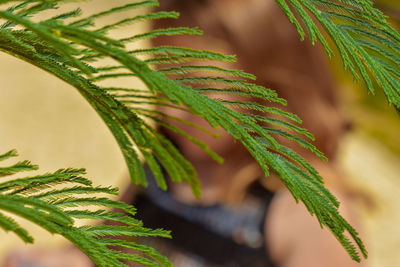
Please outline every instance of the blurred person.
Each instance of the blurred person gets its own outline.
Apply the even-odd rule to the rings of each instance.
[[[320,228],[316,219],[310,215],[302,205],[297,205],[291,195],[275,177],[265,178],[261,170],[241,144],[235,143],[229,135],[221,131],[222,138],[215,139],[202,132],[195,131],[188,126],[180,125],[185,131],[204,142],[225,159],[223,166],[216,163],[197,146],[179,135],[164,129],[164,133],[174,142],[188,160],[192,162],[198,173],[202,186],[202,198],[198,200],[194,198],[188,185],[170,184],[170,194],[150,187],[145,194],[134,201],[134,205],[140,210],[139,217],[150,227],[164,227],[172,230],[174,238],[170,243],[175,248],[166,251],[177,266],[224,266],[331,267],[363,266],[359,263],[353,262],[331,233]],[[335,162],[336,153],[340,140],[350,127],[350,123],[340,108],[335,81],[322,50],[312,46],[309,40],[301,42],[295,29],[273,1],[257,0],[166,0],[161,2],[161,10],[175,10],[181,13],[180,20],[156,20],[154,28],[183,27],[200,27],[205,32],[202,37],[189,36],[159,37],[152,42],[156,45],[172,45],[217,51],[227,54],[237,54],[238,64],[220,63],[220,67],[242,69],[257,76],[257,83],[277,91],[279,96],[288,100],[287,110],[300,116],[303,120],[303,126],[316,136],[315,144],[329,159],[329,163],[323,163],[312,153],[285,139],[277,138],[281,143],[295,150],[312,163],[325,179],[327,187],[342,201],[341,213],[358,229],[355,211],[351,210],[350,193]],[[189,113],[163,108],[163,111],[211,129],[205,121]]]

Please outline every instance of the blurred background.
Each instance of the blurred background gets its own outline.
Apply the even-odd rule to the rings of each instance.
[[[117,145],[112,136],[99,117],[76,91],[50,75],[28,64],[4,54],[0,54],[0,153],[15,148],[19,151],[22,159],[28,159],[40,166],[40,172],[51,171],[66,167],[85,167],[88,171],[88,175],[96,184],[126,187],[128,183],[126,167]],[[348,185],[356,192],[353,199],[360,217],[360,227],[370,256],[365,262],[367,267],[389,267],[400,266],[400,172],[400,116],[393,107],[389,107],[381,90],[377,90],[375,95],[369,95],[361,83],[355,84],[349,74],[344,72],[339,57],[329,61],[329,66],[335,88],[335,103],[351,125],[351,130],[340,136],[339,145],[335,160]],[[37,227],[31,226],[36,242],[35,246],[55,248],[65,246],[66,242],[61,238],[48,235]],[[0,252],[0,263],[8,251],[24,247],[23,243],[11,234],[1,233]],[[398,27],[400,20],[400,3],[395,0],[378,0],[377,5],[392,17],[392,23]],[[83,10],[88,9],[93,13],[127,1],[109,1],[97,0],[84,3]],[[218,47],[224,50],[233,41],[224,39],[224,35],[209,36],[206,29],[207,42],[218,43]],[[152,25],[142,23],[114,32],[125,36],[126,31],[137,32],[148,30]],[[243,10],[236,22],[252,19],[250,11],[257,8]],[[246,63],[243,67],[245,71],[252,72],[249,60],[239,55],[239,62],[243,59]],[[205,21],[213,21],[213,13],[207,13]],[[245,50],[254,49],[255,44],[243,43],[254,47],[239,47]],[[141,42],[136,46],[149,47],[151,43]],[[257,4],[257,0],[248,1],[250,7]],[[238,1],[223,1],[227,6]],[[234,28],[235,18],[227,23]],[[259,66],[263,62],[253,62],[254,66]],[[172,1],[160,0],[162,5]],[[263,9],[275,4],[271,1]],[[328,139],[316,142],[329,143]],[[276,50],[277,59],[282,55]],[[260,56],[261,61],[269,58]],[[266,28],[276,25],[262,25]],[[140,87],[140,84],[134,85],[130,87]],[[257,74],[260,81],[264,78]],[[328,59],[317,59],[322,62]]]
[[[400,256],[398,252],[400,248],[400,151],[400,115],[394,108],[389,106],[382,91],[377,91],[375,95],[367,94],[365,87],[352,83],[352,79],[347,76],[340,67],[340,62],[335,62],[335,69],[336,77],[340,81],[343,104],[354,123],[354,131],[342,141],[340,155],[340,163],[350,182],[355,186],[365,192],[369,200],[359,203],[361,214],[362,222],[367,240],[367,244],[370,255],[366,266],[400,266]],[[393,0],[377,0],[375,5],[390,16],[392,24],[399,29],[400,15],[400,2]]]

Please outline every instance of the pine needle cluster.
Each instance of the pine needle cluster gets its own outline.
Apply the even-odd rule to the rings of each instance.
[[[26,243],[33,243],[34,239],[18,222],[4,212],[12,214],[30,221],[38,225],[53,234],[62,235],[89,256],[97,266],[127,266],[119,260],[137,263],[147,266],[171,266],[169,260],[152,248],[131,241],[132,237],[159,237],[170,238],[170,232],[161,229],[153,230],[143,227],[142,222],[134,218],[136,211],[133,206],[117,201],[112,200],[106,195],[117,195],[119,189],[108,187],[93,187],[91,181],[83,177],[85,169],[60,169],[53,173],[11,179],[10,176],[23,172],[37,170],[38,166],[32,164],[28,161],[21,161],[9,166],[0,167],[0,228],[13,232]],[[76,226],[80,219],[92,219],[97,221],[97,225]],[[0,162],[17,156],[17,152],[13,150],[0,155]],[[135,253],[122,252],[121,248],[132,249]],[[106,226],[105,222],[113,223]]]
[[[378,9],[373,7],[373,1],[369,0],[336,0],[332,1],[328,0],[276,0],[276,1],[290,20],[296,27],[302,39],[306,36],[305,29],[314,44],[318,39],[325,48],[329,56],[334,55],[331,48],[315,22],[318,21],[328,34],[338,50],[343,62],[345,68],[351,72],[356,80],[362,79],[365,83],[370,93],[374,93],[376,88],[380,88],[384,90],[389,103],[394,105],[396,109],[400,109],[399,65],[400,51],[400,34],[387,21],[387,17]],[[297,12],[299,19],[294,15],[293,11]],[[299,21],[303,21],[303,26]]]

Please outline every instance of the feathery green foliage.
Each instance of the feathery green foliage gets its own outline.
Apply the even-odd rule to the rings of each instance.
[[[314,44],[318,39],[325,48],[329,55],[332,56],[332,51],[324,37],[321,33],[315,21],[319,22],[331,38],[339,51],[345,68],[350,70],[356,80],[362,78],[367,86],[370,93],[374,93],[375,88],[379,87],[383,89],[388,99],[389,103],[393,103],[396,109],[400,110],[400,90],[399,84],[400,72],[398,67],[400,62],[400,34],[387,23],[386,17],[381,11],[373,7],[373,1],[369,0],[276,0],[276,1],[290,20],[296,27],[302,39],[304,39],[306,29],[309,37]],[[297,12],[298,17],[295,16],[292,10]],[[300,24],[299,20],[303,21],[303,25]]]
[[[204,50],[196,50],[184,47],[166,46],[131,50],[125,49],[126,45],[145,39],[185,34],[198,35],[202,33],[198,28],[177,28],[157,29],[119,39],[111,38],[109,33],[118,28],[140,21],[178,17],[177,12],[156,12],[125,18],[102,27],[95,27],[97,20],[122,11],[159,5],[156,0],[129,1],[126,5],[87,16],[78,9],[63,13],[54,11],[54,17],[40,20],[37,14],[45,10],[55,9],[70,0],[0,0],[0,18],[5,20],[0,27],[0,50],[37,66],[73,86],[89,103],[104,121],[118,142],[127,164],[132,181],[137,184],[147,185],[145,173],[139,155],[143,157],[153,173],[159,186],[165,190],[167,186],[160,164],[172,181],[189,183],[195,195],[200,196],[200,185],[194,168],[170,141],[145,119],[150,119],[194,142],[217,161],[222,162],[221,158],[200,141],[181,130],[173,122],[184,123],[208,132],[188,121],[154,110],[153,106],[165,106],[195,114],[205,119],[215,128],[221,127],[245,146],[259,164],[267,177],[270,169],[277,173],[296,199],[303,202],[311,213],[316,215],[320,223],[332,232],[354,260],[360,260],[357,250],[346,235],[350,235],[366,258],[366,251],[357,233],[338,213],[339,202],[324,186],[322,179],[314,168],[295,152],[277,142],[276,136],[284,137],[297,143],[325,159],[315,147],[295,133],[313,141],[313,136],[298,125],[301,121],[297,116],[282,110],[275,105],[286,105],[285,100],[278,97],[274,91],[252,83],[255,77],[242,71],[226,69],[213,66],[212,61],[234,62],[236,57]],[[313,14],[333,38],[347,67],[358,77],[360,72],[372,92],[374,87],[373,80],[384,89],[390,101],[400,108],[398,81],[398,35],[386,22],[383,15],[371,5],[370,0],[345,0],[335,1],[313,0],[287,0],[298,13],[313,42],[319,39],[331,55],[330,48],[309,14]],[[71,218],[108,218],[130,224],[130,219],[106,212],[78,211],[63,212],[62,208],[96,204],[99,199],[102,206],[113,207],[120,204],[106,199],[63,197],[67,194],[79,194],[87,189],[89,193],[102,191],[88,186],[63,189],[53,192],[36,192],[59,178],[80,175],[73,170],[65,170],[46,176],[10,182],[10,189],[5,196],[15,202],[26,201],[39,208],[31,215],[21,213],[27,208],[22,205],[9,207],[35,222],[40,222],[36,212],[50,219],[45,226],[50,231],[64,234],[65,227],[71,227]],[[141,231],[133,231],[130,226],[100,226],[74,229],[66,235],[93,258],[98,259],[98,266],[107,266],[94,247],[98,246],[101,236],[118,234],[131,235],[156,235],[167,236],[165,232],[144,230],[135,224]],[[129,76],[138,78],[147,86],[148,90],[102,86],[99,81]],[[27,233],[10,219],[1,215],[1,227],[15,232],[27,241],[31,240]],[[118,258],[137,260],[139,256],[112,253],[103,246],[115,244],[113,239],[102,239],[101,253],[113,259]],[[303,37],[304,29],[284,0],[276,0]],[[152,250],[135,244],[119,241],[118,245],[136,249],[154,258],[161,257]],[[5,169],[4,175],[32,168],[27,161]],[[112,59],[115,65],[102,65],[102,59]],[[224,99],[224,96],[237,95],[243,100]],[[220,99],[209,98],[208,93],[219,93]],[[207,65],[195,65],[199,60],[211,62]],[[253,111],[262,112],[266,115],[254,115]],[[0,199],[0,205],[10,205]],[[80,240],[87,240],[88,244],[82,244]],[[273,107],[267,103],[275,103]]]
[[[24,171],[36,170],[39,168],[27,161],[22,161],[10,166],[0,166],[0,173],[1,179],[0,186],[0,229],[13,232],[27,243],[33,243],[33,237],[17,222],[4,212],[24,218],[40,226],[52,234],[60,234],[69,240],[90,257],[97,266],[127,266],[118,260],[126,260],[148,266],[171,266],[169,260],[150,247],[137,244],[127,238],[137,236],[170,238],[169,232],[161,229],[153,230],[144,228],[140,220],[133,219],[136,212],[134,207],[121,202],[112,200],[101,195],[115,195],[119,192],[116,188],[104,187],[94,187],[89,179],[82,177],[85,173],[85,169],[61,169],[53,173],[13,179],[7,177]],[[101,224],[94,226],[75,226],[79,219],[94,219],[103,223],[106,221],[115,223],[112,225]],[[108,246],[130,248],[135,250],[137,254],[131,254],[110,249]],[[0,161],[17,155],[17,151],[13,150],[0,156]],[[109,211],[110,208],[121,211]],[[114,237],[113,239],[105,238],[105,236]]]

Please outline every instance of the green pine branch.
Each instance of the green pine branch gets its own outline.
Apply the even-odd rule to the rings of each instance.
[[[0,174],[2,178],[0,184],[0,228],[14,233],[26,243],[33,243],[34,239],[18,222],[4,213],[6,212],[28,220],[38,225],[53,234],[58,234],[63,236],[84,252],[98,266],[127,266],[119,260],[126,260],[146,266],[172,266],[168,259],[149,247],[130,241],[134,237],[159,237],[170,238],[169,232],[161,229],[154,230],[143,227],[142,222],[134,218],[136,211],[133,206],[101,196],[118,195],[118,189],[107,187],[93,187],[91,181],[83,177],[85,169],[61,169],[53,173],[21,178],[12,178],[8,176],[25,171],[38,170],[37,166],[25,161],[13,165],[0,167]],[[101,224],[94,226],[75,226],[80,219],[92,219]],[[0,155],[0,161],[8,158],[17,156],[16,150]],[[119,247],[133,249],[132,254],[114,249]],[[118,223],[118,225],[104,225],[104,221]],[[17,169],[16,166],[23,164],[24,168]],[[113,237],[105,239],[104,236]]]
[[[356,80],[363,79],[370,93],[374,93],[377,88],[381,88],[385,93],[389,103],[393,104],[396,109],[400,109],[400,85],[399,81],[400,75],[399,67],[400,59],[400,34],[387,22],[386,17],[380,10],[373,7],[373,1],[368,0],[275,0],[289,19],[296,27],[303,40],[307,32],[312,44],[319,40],[325,48],[329,56],[333,55],[332,50],[319,28],[316,21],[323,27],[335,45],[339,52],[345,68],[351,72]]]

